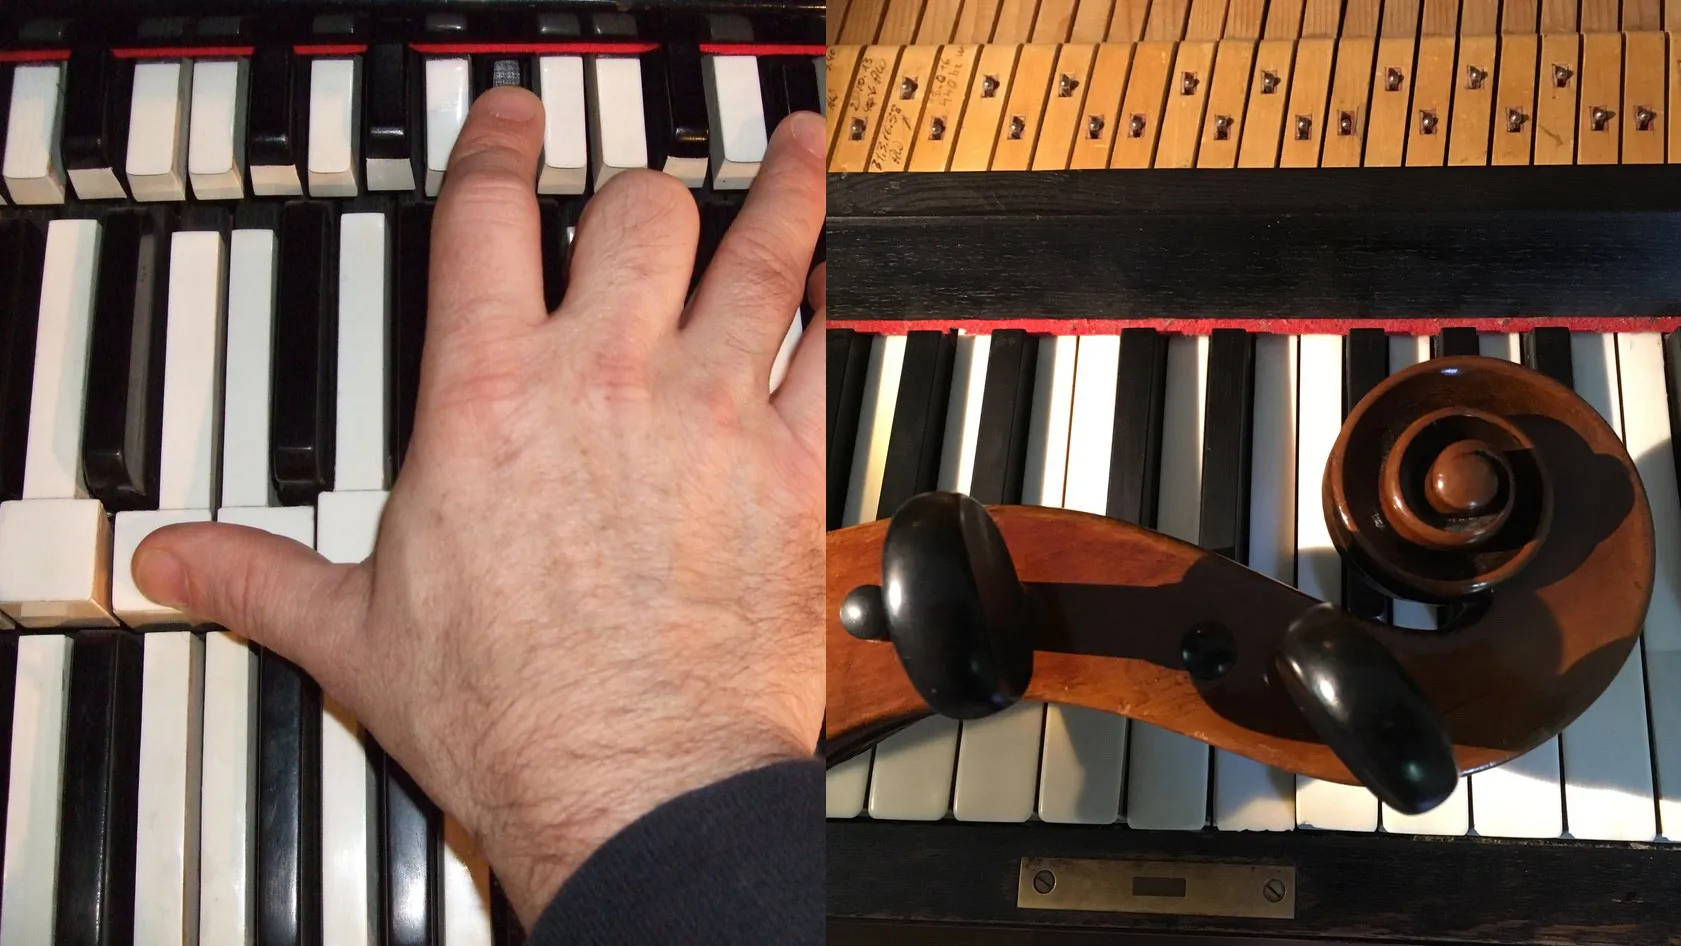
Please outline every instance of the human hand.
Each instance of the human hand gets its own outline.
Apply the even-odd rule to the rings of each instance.
[[[823,121],[800,114],[778,128],[750,197],[685,307],[698,236],[698,212],[685,187],[663,173],[622,173],[590,201],[577,229],[566,300],[554,314],[544,311],[534,175],[542,138],[541,103],[527,91],[494,89],[477,100],[454,150],[434,220],[427,334],[413,436],[369,561],[334,566],[297,542],[225,523],[176,526],[154,532],[134,555],[134,577],[147,596],[248,636],[300,665],[359,718],[426,792],[476,837],[528,928],[564,880],[616,832],[667,799],[756,766],[813,753],[823,711],[822,584],[824,373],[822,318],[811,325],[778,392],[766,395],[772,363],[800,296],[824,214]]]

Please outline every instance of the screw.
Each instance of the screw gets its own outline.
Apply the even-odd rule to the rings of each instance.
[[[1481,89],[1487,77],[1487,71],[1472,64],[1467,67],[1467,87],[1474,90]]]
[[[1267,881],[1262,890],[1263,896],[1268,902],[1275,903],[1281,902],[1286,892],[1285,884],[1280,880],[1275,878]]]
[[[902,79],[900,90],[900,99],[907,100],[913,99],[916,93],[918,86],[917,80],[913,77],[908,76]]]
[[[1033,883],[1035,890],[1040,894],[1048,894],[1054,889],[1056,880],[1053,873],[1049,870],[1040,870],[1034,876]]]
[[[1277,73],[1269,70],[1263,71],[1262,94],[1274,94],[1279,86],[1281,80]]]
[[[1061,74],[1059,81],[1059,97],[1070,97],[1080,83],[1073,76],[1066,74]]]
[[[1385,85],[1385,89],[1390,92],[1399,91],[1404,81],[1404,74],[1400,69],[1393,67],[1389,67],[1386,72]]]
[[[1562,88],[1567,87],[1570,80],[1574,75],[1574,71],[1566,65],[1560,64],[1554,64],[1552,72],[1555,87]]]
[[[1194,72],[1186,71],[1182,73],[1181,86],[1181,94],[1186,96],[1193,95],[1199,84],[1199,80],[1197,76]]]
[[[995,76],[989,75],[983,76],[982,89],[982,98],[990,98],[995,96],[1000,86],[1000,82]]]
[[[1135,114],[1130,117],[1128,132],[1130,138],[1141,138],[1146,128],[1146,120],[1142,114]]]
[[[1432,110],[1421,110],[1420,115],[1420,126],[1422,134],[1431,135],[1435,134],[1438,124],[1438,117],[1436,112]]]

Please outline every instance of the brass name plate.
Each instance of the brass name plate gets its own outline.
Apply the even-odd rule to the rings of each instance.
[[[1281,865],[1044,858],[1022,858],[1018,884],[1018,907],[1028,909],[1067,910],[1287,919],[1295,917],[1295,870]]]

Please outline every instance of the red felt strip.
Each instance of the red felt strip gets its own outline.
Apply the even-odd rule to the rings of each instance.
[[[0,63],[18,63],[56,61],[68,60],[69,50],[0,50]]]
[[[352,55],[365,53],[367,49],[367,44],[302,44],[294,46],[294,52],[300,55]]]
[[[827,48],[823,45],[790,43],[704,43],[699,45],[699,51],[704,54],[727,55],[791,56],[820,56],[825,54]]]
[[[555,42],[550,43],[410,43],[411,49],[422,54],[447,55],[492,54],[638,54],[659,49],[657,42]]]
[[[111,50],[111,56],[120,59],[164,59],[206,57],[232,57],[249,56],[254,52],[254,46],[240,46],[170,47],[142,48],[116,48]]]
[[[1153,319],[1122,320],[1106,319],[1027,319],[833,320],[826,322],[828,328],[847,328],[874,334],[899,335],[915,330],[962,329],[979,335],[1006,329],[1022,329],[1035,334],[1064,335],[1092,335],[1115,334],[1127,328],[1146,327],[1177,334],[1206,334],[1220,328],[1236,328],[1267,334],[1345,334],[1352,328],[1379,328],[1394,334],[1433,335],[1448,327],[1468,327],[1487,332],[1527,332],[1540,327],[1561,327],[1580,332],[1638,332],[1671,331],[1681,328],[1681,316],[1581,316],[1568,317],[1344,319],[1261,318]]]

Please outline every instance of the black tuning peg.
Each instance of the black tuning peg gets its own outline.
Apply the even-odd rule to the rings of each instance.
[[[1439,716],[1400,663],[1354,619],[1330,604],[1320,604],[1302,613],[1286,632],[1276,662],[1287,690],[1312,727],[1354,775],[1385,803],[1405,814],[1417,814],[1435,808],[1455,790],[1458,774],[1450,740]]]
[[[856,587],[843,599],[840,615],[842,626],[855,636],[867,640],[891,640],[910,682],[933,711],[951,717],[970,720],[997,712],[1021,699],[1032,673],[1032,655],[1027,600],[1000,532],[983,506],[966,495],[946,492],[916,495],[893,515],[882,546],[882,584]]]

